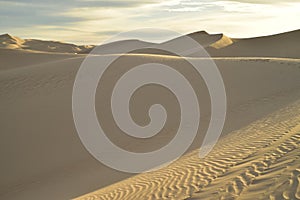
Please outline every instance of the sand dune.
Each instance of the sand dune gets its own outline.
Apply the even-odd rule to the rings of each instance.
[[[169,166],[154,172],[145,173],[107,187],[75,199],[168,199],[184,199],[188,200],[205,199],[294,199],[300,199],[300,156],[300,103],[299,101],[270,115],[265,118],[255,122],[244,128],[233,132],[220,140],[212,152],[204,159],[199,159],[197,149]]]
[[[204,31],[201,31],[192,33],[179,37],[160,43],[153,43],[137,40],[125,40],[117,41],[101,45],[97,49],[92,52],[95,54],[117,54],[124,53],[129,48],[133,48],[138,49],[131,53],[145,54],[168,55],[172,55],[172,53],[164,51],[158,48],[162,46],[166,46],[170,45],[175,46],[182,46],[181,42],[183,38],[187,36],[195,40],[204,47],[208,47],[214,44],[216,45],[213,47],[219,48],[224,47],[232,43],[229,38],[222,34],[216,34],[212,35]]]
[[[217,41],[209,45],[209,47],[211,47],[217,49],[225,48],[226,47],[233,44],[234,42],[234,40],[230,38],[223,34],[222,33],[222,37]]]
[[[71,105],[71,96],[74,77],[84,57],[77,57],[70,59],[68,54],[65,59],[55,62],[48,62],[22,67],[16,67],[12,69],[0,71],[0,101],[2,136],[6,140],[1,140],[1,157],[3,158],[1,166],[0,197],[6,199],[69,199],[117,182],[133,175],[114,171],[104,166],[90,156],[80,142],[73,123]],[[222,74],[227,89],[228,101],[228,114],[225,124],[223,135],[240,128],[300,98],[300,79],[299,60],[295,59],[247,58],[217,58],[216,62]],[[193,71],[189,71],[187,66],[183,59],[174,57],[153,55],[133,55],[123,57],[120,61],[123,67],[130,66],[134,60],[139,63],[158,62],[173,66],[189,76],[193,76]],[[130,141],[117,135],[111,135],[113,141],[117,141],[117,144],[130,150],[141,151],[159,147],[168,141],[172,134],[165,132],[169,134],[158,136],[150,143]],[[202,92],[206,90],[204,85],[199,84],[198,92],[203,100],[202,105],[203,121],[205,125],[209,119],[209,110],[207,106],[208,100]],[[205,131],[205,127],[200,130],[200,136],[190,150],[197,148]],[[97,104],[98,111],[105,105]],[[117,61],[114,66],[120,66]]]
[[[221,40],[224,40],[224,37],[227,37],[222,34],[210,34],[204,31],[198,31],[200,32],[196,32],[185,35],[193,39],[203,46],[203,47],[207,47]],[[166,42],[161,43],[163,44],[168,43],[175,43],[183,37],[186,37],[184,36],[176,38],[175,38]]]
[[[56,41],[47,41],[32,39],[21,39],[17,37],[9,35],[10,34],[2,34],[4,35],[0,35],[0,48],[17,49],[30,50],[47,52],[51,52],[72,53],[87,53],[95,46],[83,45],[79,46],[72,44],[64,43]]]
[[[0,151],[1,160],[0,171],[0,199],[69,199],[77,197],[81,199],[237,199],[299,199],[299,164],[300,78],[300,60],[295,51],[293,55],[291,50],[298,50],[295,42],[288,48],[282,50],[283,54],[276,54],[277,50],[265,44],[275,56],[252,55],[254,48],[247,49],[251,43],[258,43],[280,37],[282,41],[277,44],[284,48],[286,41],[297,41],[295,37],[296,32],[275,36],[254,39],[249,42],[229,38],[221,34],[211,35],[204,32],[194,33],[195,38],[207,46],[221,52],[236,45],[241,51],[250,53],[245,55],[235,50],[236,56],[216,54],[214,59],[222,75],[227,92],[228,110],[222,137],[215,149],[205,159],[198,159],[197,150],[202,141],[210,119],[209,95],[203,79],[195,72],[184,58],[153,53],[137,52],[121,57],[112,64],[110,73],[115,73],[105,78],[107,85],[111,85],[123,71],[137,64],[152,63],[159,63],[171,66],[187,77],[192,84],[200,101],[201,115],[201,126],[197,137],[185,156],[164,169],[138,175],[119,172],[103,165],[93,158],[81,144],[74,125],[72,113],[72,92],[75,76],[86,55],[76,55],[78,48],[59,43],[48,43],[61,46],[49,53],[47,45],[39,45],[38,41],[32,42],[7,35],[1,36],[0,63],[0,124],[1,130]],[[173,130],[176,126],[178,111],[177,103],[162,91],[153,93],[155,88],[148,88],[147,93],[136,97],[139,105],[150,104],[159,100],[170,113],[171,121],[161,133],[147,141],[136,140],[118,132],[114,125],[109,136],[112,141],[122,148],[137,152],[143,152],[159,148],[167,143],[174,135]],[[96,109],[98,116],[107,125],[111,125],[109,109],[110,105],[101,99],[110,95],[110,91],[99,88],[96,95]],[[135,40],[107,44],[107,53],[114,49],[131,42],[142,46],[150,44]],[[138,119],[145,119],[143,109],[133,110]],[[206,62],[206,58],[187,58]],[[25,45],[33,45],[28,49]]]
[[[203,31],[187,34],[187,36],[191,37],[206,49],[212,57],[259,57],[300,58],[300,48],[296,41],[297,41],[300,36],[300,30],[295,31],[262,37],[243,39],[237,39],[228,37],[223,34],[208,34],[207,32]],[[116,42],[109,44],[107,44],[102,48],[98,50],[105,54],[114,53],[120,53],[121,50],[124,49],[124,45],[128,45],[130,43],[140,48],[144,47],[145,48],[151,44],[140,41],[129,40],[124,43],[124,41]],[[150,49],[144,49],[133,52],[136,53],[140,53],[166,55],[170,55],[170,53],[159,50]],[[180,37],[158,44],[157,45],[158,49],[161,45],[166,45],[170,44],[174,45],[178,43],[182,37]],[[198,55],[197,52],[189,55],[194,57]]]
[[[274,35],[255,38],[243,39],[232,39],[234,43],[221,49],[208,48],[208,50],[212,56],[229,57],[227,56],[234,57],[238,56],[241,57],[272,57],[295,58],[300,58],[300,47],[297,42],[300,35],[300,30]]]
[[[72,44],[59,42],[55,41],[47,41],[32,39],[22,39],[18,37],[12,36],[8,34],[0,35],[0,48],[9,49],[14,49],[29,50],[45,52],[68,53],[79,53],[84,54],[88,53],[93,49],[95,45],[86,46],[82,45],[80,46]],[[156,44],[157,43],[153,43],[137,40],[131,39],[133,40],[122,40],[104,44],[97,48],[97,51],[103,54],[117,54],[122,53],[129,47],[134,47],[140,49]],[[227,44],[231,44],[230,39],[222,34],[218,34],[212,35],[204,31],[200,31],[186,35],[192,38],[204,47],[207,47],[217,42],[219,43],[215,45],[219,47],[218,48],[226,46]],[[160,51],[155,51],[151,50],[140,50],[136,52],[142,53],[159,54],[167,54]],[[178,37],[180,38],[175,38],[169,41],[163,42],[162,45],[167,43],[171,43],[175,44],[183,37]]]
[[[187,34],[188,37],[192,38],[205,48],[212,57],[265,57],[296,58],[300,58],[300,48],[296,41],[297,41],[300,35],[300,30],[293,31],[279,34],[254,38],[238,39],[228,37],[223,34],[210,34],[204,31],[201,31]],[[46,52],[67,53],[76,53],[85,54],[90,52],[95,46],[95,45],[80,46],[71,44],[53,41],[46,41],[31,39],[23,39],[7,34],[0,35],[0,48],[30,50]],[[156,45],[159,49],[160,45],[177,44],[183,36],[158,44],[137,40],[125,40],[113,42],[102,45],[93,53],[101,52],[101,54],[116,54],[123,53],[129,46],[141,49],[133,52],[134,53],[149,54],[170,55],[170,52],[166,52],[156,49],[147,49],[148,46]],[[189,56],[194,56],[198,54],[190,54]]]

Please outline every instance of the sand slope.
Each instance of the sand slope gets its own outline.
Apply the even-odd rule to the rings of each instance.
[[[2,159],[1,166],[0,199],[68,199],[76,197],[122,180],[133,175],[119,172],[106,167],[91,157],[82,145],[77,135],[72,118],[71,101],[72,88],[75,75],[84,57],[75,57],[70,59],[68,54],[66,58],[52,62],[48,60],[39,64],[17,67],[0,71],[0,109],[1,113],[0,122],[1,130],[0,154]],[[228,96],[228,113],[223,134],[225,135],[263,117],[268,114],[295,101],[300,98],[300,78],[299,59],[241,58],[217,58],[216,62],[223,76]],[[175,57],[148,55],[130,55],[120,60],[122,67],[131,66],[134,62],[141,63],[157,62],[176,67],[188,76],[193,77],[193,71],[188,70],[189,68],[184,60]],[[118,145],[138,151],[142,151],[148,148],[157,148],[169,141],[172,132],[166,132],[166,135],[160,135],[147,145],[145,141],[137,143],[112,134],[112,139],[117,140]],[[198,84],[197,93],[203,97],[202,108],[203,121],[207,122],[209,118],[207,99],[203,93],[205,86]],[[5,65],[10,66],[9,61],[13,60],[14,55],[11,51],[8,57]],[[201,141],[200,136],[190,150],[196,149]],[[101,111],[102,103],[96,105],[98,111]],[[41,55],[32,53],[31,58],[37,57]],[[114,67],[119,67],[120,63],[116,62]],[[200,130],[200,134],[205,131],[205,127]],[[199,83],[199,79],[191,80]],[[177,190],[177,185],[172,190]]]
[[[185,35],[191,38],[196,41],[204,47],[207,47],[225,38],[222,37],[227,37],[222,34],[210,34],[204,31],[197,31],[199,32],[195,32]],[[169,43],[175,43],[182,38],[186,36],[182,36],[182,37],[175,38],[171,40],[162,43],[162,44]]]
[[[300,199],[300,135],[300,101],[286,108],[278,111],[261,120],[257,121],[246,127],[230,134],[226,137],[222,138],[214,149],[206,158],[202,159],[198,158],[198,150],[194,151],[167,167],[154,172],[150,172],[142,174],[86,195],[76,199],[131,199],[172,199],[176,200],[181,199],[192,200],[201,199],[276,199],[280,200],[287,199]]]
[[[212,56],[217,56],[224,57],[222,56],[231,57],[235,57],[239,56],[248,57],[275,57],[296,58],[300,58],[300,47],[298,42],[300,35],[300,30],[296,30],[290,32],[278,34],[276,35],[266,36],[254,38],[244,39],[232,39],[233,43],[221,49],[209,48],[207,49]]]
[[[78,54],[56,53],[43,52],[14,49],[2,48],[0,48],[0,70],[10,70],[15,68],[19,68],[49,63],[53,63],[68,59],[77,58],[79,58],[85,56],[85,55]]]

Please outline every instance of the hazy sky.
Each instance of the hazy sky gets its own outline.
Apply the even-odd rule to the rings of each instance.
[[[119,0],[106,1],[94,0],[0,0],[0,33],[8,33],[25,38],[35,38],[73,42],[81,44],[86,43],[97,44],[119,32],[142,28],[167,28],[182,33],[187,33],[202,30],[212,33],[224,33],[232,37],[245,37],[265,35],[293,30],[300,29],[300,0],[289,1],[269,0],[229,0],[225,1],[217,0],[134,0],[127,1]]]

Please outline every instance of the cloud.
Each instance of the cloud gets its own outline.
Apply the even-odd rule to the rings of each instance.
[[[181,0],[177,5],[167,6],[164,8],[168,11],[173,12],[200,12],[211,11],[220,12],[224,11],[231,12],[241,12],[245,13],[254,12],[258,12],[268,8],[269,5],[258,4],[254,3],[245,2],[231,1],[210,1],[206,0],[206,1],[184,0]]]
[[[285,0],[287,1],[279,0],[271,0],[273,1],[267,0],[227,0],[230,1],[244,3],[260,4],[276,4],[281,3],[279,4],[284,3],[289,3],[300,2],[297,0]]]
[[[5,3],[8,5],[12,5],[31,6],[35,7],[36,6],[49,6],[53,7],[62,8],[62,6],[66,8],[83,7],[103,7],[103,8],[107,7],[116,8],[121,7],[119,8],[126,7],[137,7],[143,5],[151,4],[159,2],[158,0],[146,0],[148,1],[131,0],[127,1],[123,0],[113,0],[109,1],[97,0],[63,0],[65,1],[57,0],[48,0],[44,1],[40,0],[1,0],[0,2]]]
[[[184,33],[202,30],[206,30],[213,33],[218,32],[223,32],[231,36],[240,37],[256,36],[266,34],[270,34],[300,28],[299,18],[300,2],[290,0],[286,1],[248,0],[147,0],[133,0],[127,1],[119,0],[113,1],[91,0],[48,0],[44,1],[40,0],[0,0],[0,28],[4,31],[22,37],[33,37],[63,40],[70,42],[87,43],[97,43],[110,37],[118,32],[131,30],[148,27],[173,29],[178,32]],[[158,38],[160,34],[150,34]],[[144,32],[143,37],[148,35]]]
[[[105,1],[99,0],[48,0],[44,1],[40,0],[0,0],[0,28],[14,29],[16,27],[42,26],[46,25],[67,26],[81,23],[82,21],[93,20],[99,21],[114,18],[126,18],[132,15],[130,12],[125,13],[127,9],[135,9],[141,6],[153,4],[158,2],[158,0],[147,0],[145,1],[133,0],[126,1],[120,0]]]
[[[76,3],[76,5],[80,6],[93,7],[108,7],[113,8],[124,7],[122,8],[137,7],[143,5],[152,4],[157,2],[153,1],[140,1],[136,0],[126,1],[113,1],[115,0],[110,1],[92,0],[77,0]]]

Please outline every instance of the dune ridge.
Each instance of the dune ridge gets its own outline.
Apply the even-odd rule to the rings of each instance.
[[[179,37],[160,43],[163,45],[169,43],[175,43],[184,37],[189,37],[196,41],[204,47],[204,48],[209,46],[223,39],[223,37],[227,37],[223,35],[225,34],[210,34],[205,31],[200,31],[196,32],[190,33],[189,34]]]
[[[212,57],[271,57],[294,58],[300,58],[300,48],[296,41],[300,36],[300,30],[296,30],[288,32],[267,36],[251,38],[241,38],[237,39],[228,37],[223,34],[210,34],[204,31],[200,31],[187,34],[186,36],[190,37],[196,41],[205,48]],[[90,53],[96,45],[77,45],[54,41],[47,41],[32,39],[23,39],[6,34],[0,35],[0,48],[11,49],[17,49],[47,52],[85,54]],[[171,44],[175,45],[185,36],[181,36],[158,44],[137,40],[124,40],[108,43],[98,46],[98,50],[92,53],[100,52],[102,54],[117,54],[121,53],[129,47],[129,46],[141,49],[133,53],[165,55],[169,55],[171,53],[162,51],[158,49],[146,49],[154,44],[159,48],[162,45],[166,45]],[[197,52],[188,56],[197,56]]]
[[[234,41],[230,38],[223,34],[222,33],[222,37],[219,40],[209,46],[212,47],[216,49],[219,49],[224,48],[234,43]]]
[[[300,45],[299,47],[298,42],[300,35],[300,30],[297,30],[289,32],[266,36],[251,38],[244,38],[236,39],[230,38],[234,42],[224,48],[218,49],[212,47],[207,49],[207,50],[212,56],[229,57],[277,57],[296,58],[300,58]]]

